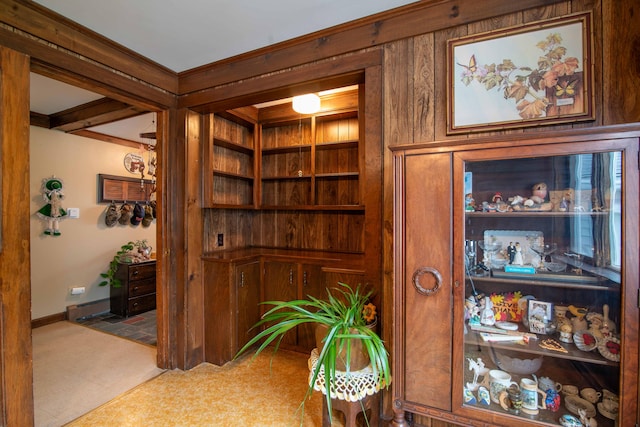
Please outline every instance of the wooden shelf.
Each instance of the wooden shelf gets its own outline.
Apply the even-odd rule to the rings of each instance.
[[[311,145],[294,145],[290,146],[277,147],[267,148],[262,148],[262,154],[265,155],[283,154],[288,153],[296,153],[300,151],[306,152],[311,150]]]
[[[316,150],[342,149],[358,148],[359,140],[348,140],[350,141],[345,141],[323,142],[318,142],[316,145]]]
[[[235,151],[245,154],[250,155],[254,155],[254,149],[225,139],[219,138],[214,138],[214,145],[217,146]]]
[[[314,176],[318,179],[327,179],[344,178],[348,178],[346,179],[352,178],[357,179],[359,176],[359,172],[338,172],[336,173],[325,173],[317,174]]]
[[[219,170],[213,170],[213,174],[215,175],[222,176],[229,178],[241,179],[242,180],[251,181],[255,180],[253,176],[249,176],[243,175],[236,173]]]
[[[364,211],[366,208],[362,205],[261,205],[259,209],[270,210],[291,210],[314,211]]]
[[[539,335],[537,340],[531,340],[527,343],[491,342],[484,341],[477,332],[469,330],[465,336],[465,345],[488,347],[499,350],[506,350],[527,355],[541,356],[572,360],[600,365],[615,366],[619,366],[619,363],[608,360],[603,357],[595,350],[591,352],[582,351],[576,348],[574,344],[560,343],[567,353],[542,349],[539,344],[545,339],[550,338],[544,335]]]

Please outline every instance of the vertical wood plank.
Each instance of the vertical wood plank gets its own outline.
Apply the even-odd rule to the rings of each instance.
[[[607,107],[604,112],[603,125],[640,121],[640,96],[638,96],[638,82],[640,78],[640,28],[638,21],[640,14],[640,6],[637,0],[628,0],[610,1],[602,0],[602,18],[603,46],[602,69],[603,105]]]
[[[30,231],[29,221],[24,220],[30,216],[29,135],[29,57],[0,46],[0,140],[1,220],[0,234],[2,243],[0,250],[0,333],[0,403],[3,415],[0,424],[8,426],[33,426],[33,376],[31,336]]]
[[[409,39],[386,44],[384,51],[384,83],[383,87],[384,93],[383,119],[385,140],[391,145],[413,142],[413,115],[409,112],[412,102],[413,90],[409,91],[408,75],[407,70],[412,60],[409,51]]]

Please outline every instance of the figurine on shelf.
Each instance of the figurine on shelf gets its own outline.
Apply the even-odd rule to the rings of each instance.
[[[532,193],[531,200],[538,204],[541,204],[545,202],[547,195],[548,192],[546,183],[541,182],[536,184],[532,187]]]
[[[514,265],[520,265],[520,266],[524,265],[523,255],[522,252],[522,248],[519,242],[516,242],[515,247],[515,251],[512,263]]]
[[[472,358],[467,358],[469,365],[469,370],[474,371],[473,379],[471,383],[466,383],[467,389],[471,391],[476,391],[482,382],[483,381],[479,381],[480,377],[485,377],[489,370],[485,365],[481,358],[478,358],[475,362]]]
[[[493,304],[489,297],[485,297],[485,306],[481,313],[480,320],[480,324],[487,326],[493,326],[495,323],[495,315],[493,311]]]
[[[465,211],[470,212],[471,212],[475,211],[476,207],[475,201],[471,193],[467,193],[465,196]]]
[[[516,247],[513,242],[509,242],[509,244],[507,247],[507,253],[509,260],[509,264],[513,264],[515,256],[516,251]]]

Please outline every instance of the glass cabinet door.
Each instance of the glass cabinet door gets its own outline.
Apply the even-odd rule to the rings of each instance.
[[[463,188],[456,191],[456,197],[464,198],[464,226],[457,247],[464,261],[464,338],[463,407],[472,411],[480,410],[550,425],[569,425],[576,420],[594,418],[599,427],[614,426],[620,410],[622,301],[623,275],[624,150],[589,152],[542,147],[537,153],[506,149],[469,156],[460,161],[458,170]]]

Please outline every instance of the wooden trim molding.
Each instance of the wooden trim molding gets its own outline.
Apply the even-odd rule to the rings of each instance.
[[[383,45],[390,42],[467,23],[531,8],[558,3],[562,0],[523,0],[508,2],[500,0],[469,1],[451,0],[431,0],[419,2],[320,31],[288,41],[280,43],[180,73],[179,74],[179,94],[183,95],[216,86],[222,85],[348,53]]]

